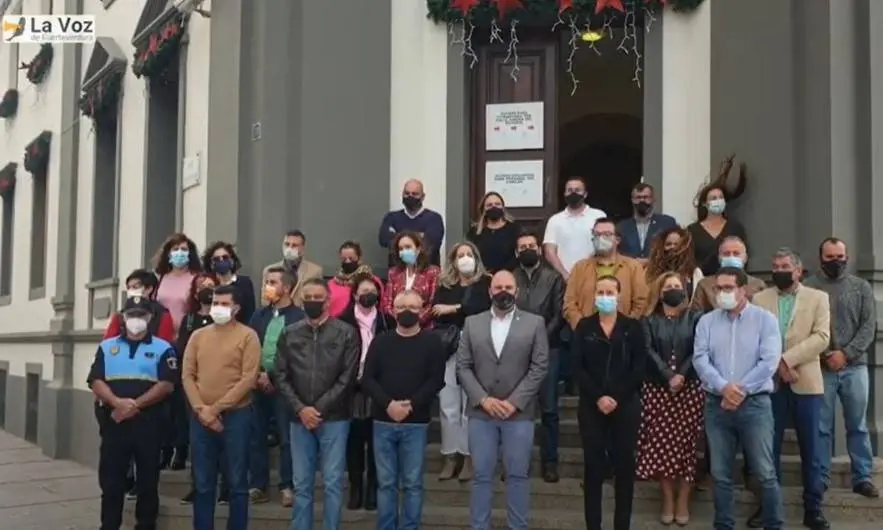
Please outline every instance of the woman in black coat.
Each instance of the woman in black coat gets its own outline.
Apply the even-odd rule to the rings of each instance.
[[[347,466],[349,477],[349,496],[347,508],[351,510],[357,510],[363,507],[367,510],[376,510],[377,481],[372,439],[373,435],[370,400],[357,383],[353,396],[352,418],[347,444]],[[360,273],[352,277],[352,298],[348,306],[338,318],[357,329],[361,355],[358,376],[361,380],[367,350],[370,343],[379,334],[395,330],[396,324],[394,317],[380,310],[378,304],[382,290],[381,282],[370,273]]]
[[[597,280],[595,290],[595,314],[581,319],[574,331],[571,344],[572,348],[573,375],[579,389],[578,423],[583,447],[585,471],[584,496],[586,530],[602,530],[602,487],[608,450],[615,474],[615,497],[614,530],[626,530],[630,529],[635,477],[635,452],[641,419],[641,388],[644,378],[646,359],[646,347],[640,322],[616,311],[620,290],[619,282],[614,276],[602,276]]]

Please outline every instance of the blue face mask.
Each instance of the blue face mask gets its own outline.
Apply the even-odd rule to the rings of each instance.
[[[723,267],[730,267],[735,268],[742,269],[744,265],[743,261],[739,258],[734,256],[725,256],[720,259],[720,265]]]
[[[186,250],[174,250],[170,252],[168,260],[170,265],[176,268],[182,268],[186,267],[189,263],[189,252]]]
[[[613,296],[601,295],[603,296],[596,296],[594,304],[597,311],[602,314],[611,314],[617,311],[617,297]]]
[[[403,249],[399,251],[399,256],[402,261],[407,265],[414,265],[417,260],[417,254],[416,250],[408,248],[409,249]]]
[[[233,264],[232,260],[228,259],[223,259],[221,260],[213,260],[212,265],[213,271],[218,274],[225,275],[231,273],[233,268]]]

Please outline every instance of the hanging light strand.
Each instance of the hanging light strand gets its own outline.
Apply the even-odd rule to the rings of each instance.
[[[504,64],[508,64],[511,59],[512,63],[512,67],[510,71],[510,77],[517,83],[520,71],[518,49],[519,39],[517,33],[518,20],[513,18],[510,23],[510,38],[506,56],[504,60]]]

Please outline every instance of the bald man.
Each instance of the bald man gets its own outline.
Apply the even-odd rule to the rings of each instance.
[[[474,475],[470,502],[471,528],[489,528],[493,494],[493,480],[500,447],[506,480],[507,514],[508,528],[515,530],[527,530],[530,499],[529,469],[532,451],[538,394],[548,370],[548,344],[544,319],[540,316],[525,312],[516,307],[517,288],[515,278],[510,271],[500,271],[492,278],[490,290],[492,309],[466,318],[456,356],[457,374],[468,399],[467,407],[469,443],[474,469]]]
[[[440,252],[445,233],[444,222],[440,214],[423,206],[425,197],[423,184],[420,180],[412,179],[405,182],[402,194],[403,209],[390,211],[384,217],[381,223],[378,236],[380,247],[389,248],[390,243],[398,232],[407,231],[419,233],[423,238],[432,264],[440,266]]]

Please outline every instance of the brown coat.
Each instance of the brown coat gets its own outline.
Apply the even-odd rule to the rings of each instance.
[[[571,327],[575,328],[581,318],[592,315],[596,312],[594,297],[595,287],[598,276],[597,272],[598,258],[593,257],[577,262],[571,271],[564,297],[564,315]],[[617,255],[614,262],[614,276],[619,280],[621,287],[618,305],[618,311],[632,318],[641,318],[646,310],[648,295],[644,266],[635,259]]]
[[[715,280],[715,276],[710,276],[702,279],[694,290],[691,308],[704,312],[708,312],[715,309],[715,294],[714,290]],[[766,288],[765,282],[758,278],[749,275],[746,290],[749,300],[753,297],[754,294]]]
[[[306,280],[314,278],[323,278],[323,270],[321,266],[305,259],[302,259],[298,267],[296,285],[292,293],[292,302],[297,306],[301,308],[303,304],[301,291]],[[267,271],[272,268],[282,267],[284,263],[283,260],[266,266],[262,272],[261,295],[261,305],[264,306],[268,303],[266,299],[263,295],[263,287],[266,283]]]

